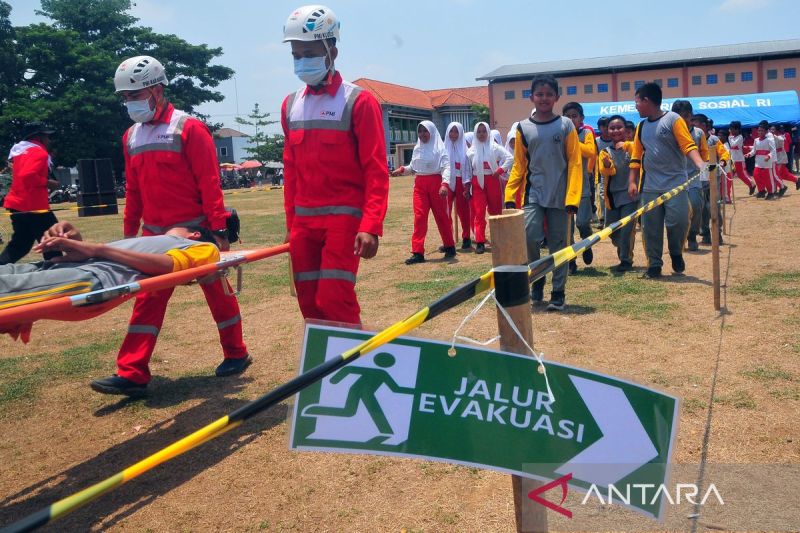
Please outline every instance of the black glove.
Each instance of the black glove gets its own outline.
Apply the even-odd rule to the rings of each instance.
[[[711,164],[707,165],[707,170],[710,172],[714,171],[717,167],[717,165],[715,164]]]
[[[577,215],[578,211],[578,209],[576,206],[568,205],[567,204],[566,209],[567,214],[572,215]]]
[[[507,209],[516,209],[516,203],[514,202],[505,202],[504,206],[506,210]]]

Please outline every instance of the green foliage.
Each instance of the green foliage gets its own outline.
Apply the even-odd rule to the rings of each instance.
[[[264,130],[265,127],[278,122],[277,120],[269,120],[270,113],[260,113],[259,103],[256,103],[247,120],[240,117],[236,117],[236,122],[240,124],[250,126],[255,129],[255,134],[251,137],[251,141],[255,144],[255,147],[246,147],[245,151],[249,153],[253,158],[264,163],[271,161],[280,161],[282,158],[284,137],[281,135],[268,135]]]
[[[475,123],[481,122],[485,122],[491,125],[490,120],[490,111],[488,107],[484,105],[480,104],[475,105],[471,106],[471,110],[475,113]]]
[[[53,136],[52,151],[56,164],[72,166],[78,158],[112,158],[118,172],[122,167],[121,136],[131,122],[114,91],[113,76],[117,66],[125,58],[142,54],[152,55],[164,63],[170,83],[166,93],[176,107],[191,113],[203,102],[223,100],[223,95],[212,89],[233,75],[232,69],[210,63],[222,53],[223,49],[191,44],[175,35],[157,34],[149,27],[135,26],[137,19],[129,13],[131,0],[41,0],[41,10],[36,12],[50,19],[52,23],[40,23],[14,28],[9,23],[10,5],[0,0],[0,146],[11,146],[22,124],[31,120],[44,120],[53,124],[58,132]]]

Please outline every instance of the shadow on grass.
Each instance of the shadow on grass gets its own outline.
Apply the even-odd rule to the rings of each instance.
[[[579,277],[595,278],[596,277],[605,277],[609,276],[609,272],[604,270],[599,270],[594,267],[584,267],[579,269],[575,272],[570,274],[570,276]]]
[[[546,301],[532,309],[535,314],[551,314],[558,315],[556,314],[569,315],[588,315],[596,312],[596,307],[577,304],[566,304],[563,310],[559,311],[547,311],[547,303]]]
[[[222,378],[211,375],[193,375],[172,379],[156,375],[149,384],[147,395],[139,398],[133,398],[125,396],[117,396],[118,401],[100,408],[94,412],[94,416],[101,417],[109,415],[130,407],[136,408],[140,406],[152,409],[171,407],[192,399],[222,398],[227,395],[236,394],[242,391],[253,379],[248,377],[237,376]],[[113,399],[114,395],[107,398]]]
[[[674,274],[670,275],[664,275],[655,282],[662,281],[671,283],[684,284],[698,284],[708,286],[713,286],[713,282],[708,280],[697,278],[699,277],[688,275],[677,275]]]
[[[212,393],[204,389],[205,401],[169,419],[155,424],[143,432],[102,452],[88,460],[52,475],[0,500],[0,524],[8,524],[105,479],[195,431],[245,404],[245,400],[225,398],[241,387],[241,382],[230,381],[228,386],[215,386]],[[79,509],[47,529],[54,531],[71,531],[104,530],[112,527],[147,505],[217,464],[270,429],[282,423],[287,415],[287,406],[281,403],[251,420],[192,451],[148,472]],[[150,401],[159,402],[158,393]]]

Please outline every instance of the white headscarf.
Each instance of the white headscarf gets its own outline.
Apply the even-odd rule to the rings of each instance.
[[[510,142],[516,138],[516,132],[519,122],[514,122],[511,127],[506,137],[505,149],[513,155],[514,151],[510,146]]]
[[[426,143],[422,143],[419,137],[413,151],[410,166],[416,174],[437,174],[443,171],[443,161],[447,154],[447,150],[442,140],[434,123],[426,120],[419,123],[419,125],[425,128],[430,134],[430,140]]]
[[[479,177],[479,181],[483,186],[483,176],[493,174],[497,168],[497,162],[493,154],[492,145],[496,144],[491,135],[489,125],[485,122],[478,122],[473,130],[474,136],[474,141],[470,150],[474,155],[473,174]],[[479,142],[477,135],[477,130],[482,124],[488,133],[486,142]],[[485,168],[484,161],[489,164],[490,169],[488,172]]]
[[[503,145],[502,136],[499,130],[495,129],[491,130],[491,136],[495,143],[502,146]]]
[[[462,125],[458,122],[451,122],[447,127],[445,134],[445,145],[452,165],[457,162],[463,162],[466,155],[467,149],[464,130]],[[458,138],[455,142],[450,139],[450,131],[455,127],[458,132]]]
[[[467,143],[468,147],[468,148],[472,146],[474,139],[474,133],[470,131],[465,133],[465,142]]]

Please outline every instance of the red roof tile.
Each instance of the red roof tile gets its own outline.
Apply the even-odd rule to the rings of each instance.
[[[488,90],[486,86],[431,90],[427,91],[365,78],[359,78],[353,82],[373,94],[381,104],[397,105],[429,110],[444,106],[466,106],[478,104],[489,106]]]

